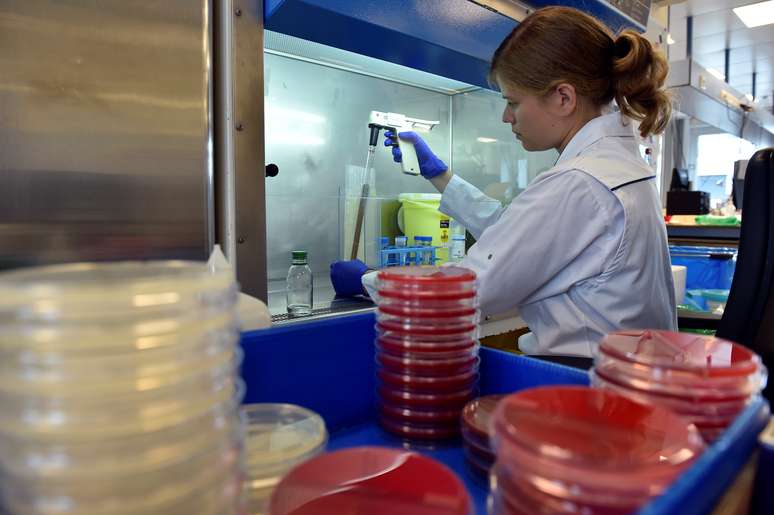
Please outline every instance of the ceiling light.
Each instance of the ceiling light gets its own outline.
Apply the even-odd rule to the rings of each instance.
[[[721,80],[725,80],[725,75],[721,72],[713,68],[706,68],[706,71],[715,77]]]
[[[734,12],[748,28],[756,27],[774,23],[774,0],[770,0],[740,7],[734,8]]]
[[[490,138],[486,137],[478,137],[477,140],[478,142],[485,143],[492,143],[497,142],[497,139]]]
[[[672,34],[667,34],[667,43],[668,45],[672,45],[675,44],[675,41],[671,35]]]

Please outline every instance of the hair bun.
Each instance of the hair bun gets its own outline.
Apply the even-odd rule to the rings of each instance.
[[[642,136],[663,131],[667,124],[672,110],[670,97],[663,88],[668,70],[668,64],[664,56],[654,48],[650,41],[628,28],[615,38],[612,68],[612,85],[616,102],[623,113],[629,117],[641,122],[639,128]]]

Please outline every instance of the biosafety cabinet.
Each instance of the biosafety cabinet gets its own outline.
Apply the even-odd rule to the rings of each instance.
[[[408,197],[431,199],[436,190],[423,178],[404,174],[380,136],[372,165],[365,169],[369,143],[369,113],[376,110],[439,123],[421,135],[450,169],[501,203],[508,204],[539,173],[551,167],[558,156],[554,151],[527,153],[501,119],[505,103],[487,80],[488,62],[500,42],[531,9],[549,3],[575,5],[579,2],[532,2],[446,0],[381,2],[377,1],[277,0],[265,2],[264,62],[265,162],[278,165],[279,174],[266,178],[267,285],[270,308],[278,316],[284,312],[285,277],[292,249],[307,249],[314,274],[316,313],[323,313],[343,304],[334,301],[329,278],[330,263],[356,255],[374,269],[380,265],[381,237],[392,243],[397,234],[417,235],[412,218],[424,216]],[[649,2],[599,2],[582,2],[587,9],[617,29],[623,26],[643,27],[647,22]],[[432,240],[440,260],[448,258],[448,233],[442,230]],[[353,237],[358,231],[358,207],[365,206],[357,253],[353,251]],[[368,200],[361,201],[362,183],[368,183]],[[420,225],[448,223],[430,216],[431,221]],[[345,301],[344,308],[357,307]]]
[[[370,112],[394,113],[435,123],[423,136],[450,168],[494,199],[507,203],[556,160],[555,152],[525,153],[501,118],[504,102],[487,81],[488,62],[497,45],[531,10],[549,4],[574,5],[600,18],[616,31],[624,26],[644,30],[650,8],[649,0],[519,1],[505,0],[296,0],[104,1],[7,0],[0,7],[0,268],[68,261],[163,258],[205,259],[214,244],[219,242],[236,268],[242,290],[268,301],[274,313],[284,313],[284,285],[291,250],[306,250],[315,276],[315,305],[322,311],[330,310],[333,294],[327,274],[331,261],[350,258],[361,204],[363,221],[356,256],[378,267],[380,238],[399,236],[407,221],[399,222],[400,195],[436,193],[427,180],[402,173],[380,135],[372,163],[367,169]],[[369,184],[368,201],[360,203],[364,184]]]

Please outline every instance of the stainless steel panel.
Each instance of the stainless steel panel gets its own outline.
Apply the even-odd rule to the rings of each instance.
[[[210,1],[102,0],[0,0],[0,268],[52,262],[134,258],[205,258],[213,235],[207,220],[212,220],[209,96]]]
[[[215,44],[217,48],[216,85],[215,91],[217,127],[216,131],[218,219],[219,239],[231,263],[236,266],[237,277],[243,291],[263,300],[267,301],[265,203],[264,188],[264,121],[263,98],[263,2],[259,0],[240,1],[224,0],[217,3],[217,18]]]

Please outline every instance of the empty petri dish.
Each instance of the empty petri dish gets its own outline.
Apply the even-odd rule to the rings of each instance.
[[[371,515],[393,515],[397,513],[408,513],[412,515],[469,515],[473,513],[472,503],[464,485],[450,469],[431,458],[403,450],[374,447],[356,447],[319,456],[295,468],[285,476],[275,490],[271,500],[270,511],[271,515],[338,515],[346,513],[367,513]]]
[[[297,405],[276,403],[258,403],[242,405],[241,412],[245,425],[245,460],[247,475],[251,478],[263,478],[280,476],[295,465],[323,451],[327,441],[327,431],[324,421],[319,415],[312,411]]]

